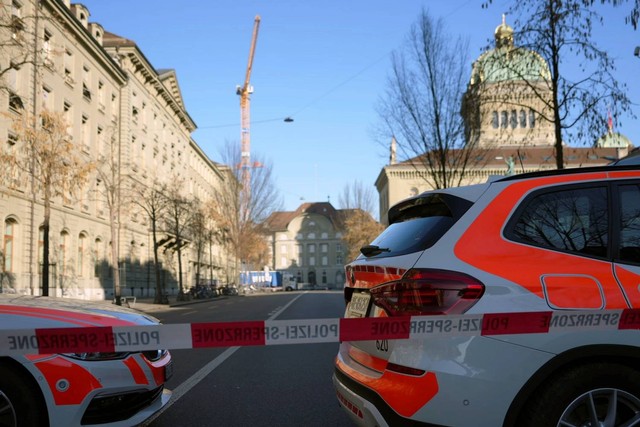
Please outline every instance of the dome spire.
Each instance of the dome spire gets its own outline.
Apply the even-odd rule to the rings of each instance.
[[[499,48],[504,46],[511,47],[513,46],[513,28],[506,24],[506,14],[502,14],[502,23],[496,29],[494,34],[495,38],[496,48]]]

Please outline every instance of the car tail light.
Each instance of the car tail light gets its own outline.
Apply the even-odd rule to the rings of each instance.
[[[433,269],[411,269],[401,279],[378,286],[370,290],[374,304],[382,308],[390,316],[427,315],[462,314],[472,307],[483,295],[485,288],[483,284],[476,279],[466,274],[452,271]]]

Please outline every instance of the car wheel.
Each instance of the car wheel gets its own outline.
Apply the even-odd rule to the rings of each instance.
[[[623,365],[603,363],[581,366],[562,373],[545,384],[534,396],[524,410],[518,425],[530,427],[537,426],[583,426],[614,427],[640,425],[640,372]]]
[[[0,426],[14,427],[19,426],[33,427],[45,425],[44,419],[43,408],[38,404],[41,400],[40,396],[35,395],[30,389],[31,381],[25,379],[24,375],[11,369],[0,366]]]

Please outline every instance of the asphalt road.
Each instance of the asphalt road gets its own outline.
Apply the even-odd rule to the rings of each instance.
[[[166,408],[145,424],[152,427],[199,426],[353,426],[339,406],[332,385],[333,361],[338,349],[338,343],[243,347],[172,351],[176,372],[166,385],[174,394]],[[328,318],[339,318],[345,312],[342,292],[319,291],[321,292],[264,294],[230,297],[209,302],[152,311],[164,324],[248,320],[274,320]]]

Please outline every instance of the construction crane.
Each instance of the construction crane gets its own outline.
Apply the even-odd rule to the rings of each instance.
[[[254,22],[253,33],[251,42],[245,79],[243,86],[236,86],[236,92],[240,97],[241,123],[241,162],[240,164],[242,176],[242,184],[247,195],[250,192],[251,174],[250,170],[253,166],[250,159],[250,96],[253,92],[253,87],[250,82],[252,68],[260,21],[260,16],[256,15]]]

